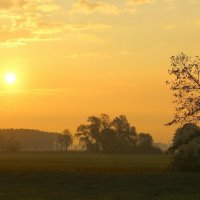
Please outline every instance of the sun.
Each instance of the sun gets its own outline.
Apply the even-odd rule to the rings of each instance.
[[[15,83],[16,81],[16,75],[13,73],[7,73],[5,76],[5,80],[7,84],[11,84],[10,85]]]

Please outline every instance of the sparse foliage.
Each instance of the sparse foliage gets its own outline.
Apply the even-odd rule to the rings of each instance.
[[[196,56],[195,58],[192,58],[183,53],[180,54],[176,56],[171,56],[171,68],[168,73],[174,77],[172,80],[167,81],[167,84],[169,84],[175,98],[176,109],[175,110],[174,119],[166,125],[170,125],[178,123],[192,123],[190,122],[196,123],[200,121],[200,57]]]

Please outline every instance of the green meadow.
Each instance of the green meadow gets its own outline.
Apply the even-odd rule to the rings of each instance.
[[[0,199],[3,200],[76,200],[130,200],[138,199],[145,200],[181,200],[188,199],[195,200],[200,199],[200,174],[190,173],[180,173],[170,172],[169,167],[170,157],[165,155],[109,155],[81,153],[15,153],[11,154],[5,153],[0,153]]]

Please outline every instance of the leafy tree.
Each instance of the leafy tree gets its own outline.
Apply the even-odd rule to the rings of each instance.
[[[171,81],[167,81],[167,84],[169,84],[175,98],[176,110],[175,109],[174,119],[166,125],[171,125],[179,123],[183,124],[186,123],[186,124],[177,130],[174,136],[171,147],[167,151],[173,155],[173,159],[171,164],[174,169],[181,170],[195,170],[199,169],[200,165],[200,131],[199,127],[195,124],[200,121],[200,64],[200,59],[197,55],[195,58],[192,58],[183,53],[179,54],[179,55],[171,57],[171,69],[169,70],[169,74],[175,76]]]
[[[166,125],[170,125],[178,123],[191,123],[191,122],[195,123],[199,122],[200,118],[200,95],[199,97],[200,91],[200,57],[196,56],[195,58],[192,58],[183,53],[181,53],[176,56],[172,56],[171,59],[171,68],[168,73],[174,77],[172,80],[166,82],[169,84],[175,98],[176,110],[175,109],[174,119]]]
[[[122,115],[120,115],[120,116],[113,119],[112,123],[111,123],[116,136],[116,140],[119,151],[123,152],[127,152],[131,151],[132,148],[136,146],[136,135],[137,135],[135,127],[131,127],[128,121],[126,116]]]
[[[101,152],[108,153],[115,153],[120,150],[118,150],[118,149],[116,136],[114,130],[112,129],[103,129],[101,133]]]
[[[68,151],[69,146],[73,143],[73,138],[69,130],[67,129],[65,129],[62,134],[61,134],[57,136],[57,140],[59,147],[60,150],[63,151]]]
[[[138,144],[142,146],[151,146],[153,143],[153,139],[151,135],[147,133],[140,133],[138,136]]]
[[[171,165],[173,169],[178,170],[195,171],[199,171],[200,169],[200,129],[197,125],[189,123],[187,123],[182,127],[177,129],[174,135],[172,144],[168,151],[173,155],[173,159]]]
[[[149,153],[154,154],[161,154],[163,153],[161,149],[157,147],[154,146],[154,144],[153,139],[151,135],[147,133],[140,133],[139,135],[138,133],[137,140],[137,152],[140,154],[145,154]]]
[[[83,124],[78,127],[76,135],[79,139],[80,143],[84,145],[87,151],[93,152],[114,153],[138,153],[138,149],[137,141],[138,139],[135,127],[131,126],[127,120],[126,116],[122,115],[115,117],[112,121],[107,114],[103,114],[99,116],[94,116],[88,117],[87,124]],[[141,135],[141,139],[140,143],[145,143],[146,140],[149,145],[146,151],[144,148],[144,152],[149,153],[154,152],[156,148],[153,145],[153,141],[152,137],[148,134],[144,135],[144,141],[142,141],[142,133]],[[140,145],[141,149],[145,146]]]
[[[89,116],[87,122],[89,123],[86,125],[80,125],[77,130],[76,136],[79,137],[80,142],[85,145],[86,149],[93,152],[100,152],[102,149],[102,134],[101,136],[102,131],[104,131],[104,135],[107,134],[109,134],[110,128],[110,120],[109,116],[105,114],[101,114],[100,117],[94,116]]]

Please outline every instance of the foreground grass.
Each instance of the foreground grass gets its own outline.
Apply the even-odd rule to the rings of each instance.
[[[91,154],[85,153],[16,153],[12,154],[2,153],[0,155],[0,171],[33,171],[45,171],[45,172],[49,171],[76,172],[120,172],[124,173],[129,172],[156,172],[165,171],[168,166],[170,158],[168,156],[160,155],[128,155],[124,154],[120,155]]]
[[[102,155],[75,153],[64,154],[60,153],[20,153],[16,154],[0,154],[0,200],[88,200],[133,200],[137,199],[144,200],[183,200],[187,199],[194,200],[200,199],[200,174],[172,173],[168,172],[167,168],[169,161],[169,157],[165,156],[142,156],[120,155]]]

